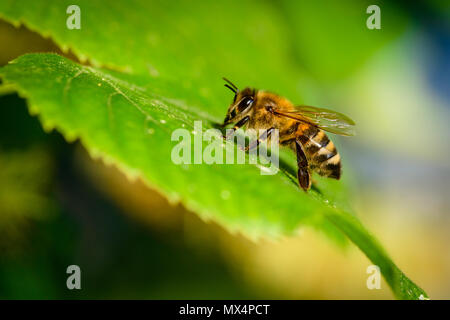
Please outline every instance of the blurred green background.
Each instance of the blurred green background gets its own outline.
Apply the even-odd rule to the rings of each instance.
[[[343,250],[320,235],[307,230],[298,236],[275,243],[264,241],[254,243],[238,235],[231,235],[215,224],[204,222],[181,206],[172,206],[156,192],[148,189],[140,181],[130,182],[118,171],[90,158],[78,143],[68,145],[57,132],[45,133],[37,118],[29,116],[25,101],[16,95],[5,93],[0,100],[0,298],[12,299],[35,298],[107,298],[194,299],[198,298],[333,299],[373,299],[392,298],[391,291],[383,281],[381,290],[368,290],[366,269],[371,263],[354,247]],[[276,12],[287,50],[302,79],[293,86],[307,104],[332,107],[351,116],[357,124],[358,135],[350,139],[338,139],[345,169],[350,168],[358,186],[352,199],[361,220],[380,240],[401,269],[434,299],[450,299],[450,162],[450,127],[450,67],[449,6],[447,1],[377,2],[381,9],[381,30],[366,29],[368,1],[263,1],[263,5]],[[26,52],[60,52],[55,44],[22,26],[16,28],[0,20],[0,66]],[[82,272],[82,291],[66,289],[66,267],[72,264],[80,265]],[[239,15],[239,10],[231,4],[226,6],[240,24],[246,27],[245,16]],[[257,79],[258,69],[248,78]],[[191,9],[202,6],[202,2],[196,2]],[[202,21],[196,21],[196,28],[202,28]],[[223,101],[224,114],[229,101]]]

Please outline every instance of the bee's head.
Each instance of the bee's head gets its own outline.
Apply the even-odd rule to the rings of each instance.
[[[228,88],[234,92],[234,96],[233,101],[229,107],[224,122],[224,126],[232,122],[236,122],[242,119],[246,115],[248,114],[252,107],[254,103],[256,95],[256,90],[248,87],[241,91],[230,81],[225,78],[222,78],[229,83],[224,86]]]

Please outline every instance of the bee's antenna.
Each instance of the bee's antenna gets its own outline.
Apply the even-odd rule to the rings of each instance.
[[[236,89],[235,89],[231,87],[227,84],[223,85],[228,88],[236,94],[237,94]]]
[[[232,90],[235,92],[237,92],[235,91],[239,92],[238,88],[229,80],[227,78],[223,77],[223,80],[229,83],[236,91]],[[228,87],[230,86],[224,85]]]

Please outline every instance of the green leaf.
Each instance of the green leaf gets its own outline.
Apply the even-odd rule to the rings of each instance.
[[[374,3],[367,1],[351,1],[345,0],[297,1],[281,0],[280,6],[291,26],[295,54],[298,61],[304,68],[322,79],[340,81],[362,66],[371,55],[388,42],[404,33],[407,22],[404,11],[396,7],[394,3],[377,3],[381,10],[381,24],[382,30],[371,30],[366,27],[366,22],[370,15],[366,12],[368,7]]]
[[[301,103],[300,84],[301,78],[296,65],[290,63],[288,31],[282,17],[273,5],[256,1],[206,1],[195,4],[187,0],[174,2],[161,0],[99,1],[81,0],[76,2],[81,11],[81,30],[66,28],[67,7],[75,3],[69,0],[54,1],[2,0],[0,4],[0,17],[16,25],[23,23],[32,30],[52,39],[65,51],[71,50],[83,62],[88,61],[92,66],[109,68],[128,73],[145,75],[155,79],[174,80],[177,90],[170,88],[161,93],[186,101],[193,105],[206,105],[210,114],[223,119],[223,101],[230,101],[230,92],[223,88],[222,76],[229,78],[241,86],[250,85],[261,88],[268,88]]]
[[[401,273],[379,244],[363,227],[351,213],[345,181],[317,178],[316,189],[306,193],[298,189],[295,176],[295,160],[290,153],[282,153],[281,172],[276,175],[262,175],[256,165],[175,165],[171,160],[171,151],[177,142],[171,141],[171,133],[178,128],[193,130],[194,121],[203,120],[203,130],[215,127],[224,117],[225,109],[231,98],[230,92],[224,90],[221,76],[227,76],[241,86],[248,85],[271,89],[300,103],[302,99],[301,85],[304,77],[299,68],[290,58],[289,27],[274,4],[257,2],[204,2],[193,10],[191,2],[151,2],[135,0],[127,2],[77,1],[81,9],[82,25],[81,30],[70,30],[65,27],[66,9],[72,1],[17,1],[5,0],[0,3],[0,16],[17,25],[20,21],[44,36],[50,36],[64,50],[70,49],[84,63],[87,59],[94,67],[81,65],[55,54],[32,54],[22,56],[0,70],[0,75],[9,91],[13,88],[27,99],[31,113],[38,115],[46,130],[57,128],[70,142],[78,138],[91,154],[117,166],[128,176],[141,178],[149,186],[156,189],[173,202],[179,201],[206,220],[213,220],[231,232],[239,232],[254,240],[262,237],[277,238],[294,235],[303,226],[313,227],[342,243],[347,236],[379,267],[397,298],[416,299],[425,293]],[[227,143],[224,152],[230,152],[236,148]]]
[[[259,167],[252,165],[176,165],[171,160],[171,150],[178,142],[170,140],[174,129],[185,128],[193,132],[195,120],[202,120],[204,130],[216,125],[207,112],[153,93],[150,89],[152,85],[142,86],[131,83],[110,72],[90,67],[81,66],[65,58],[52,54],[29,54],[21,57],[3,68],[1,73],[6,83],[12,83],[23,96],[28,98],[31,112],[38,115],[47,131],[57,127],[70,142],[79,138],[91,153],[119,166],[130,177],[142,177],[152,186],[164,192],[170,200],[183,202],[186,206],[206,219],[212,218],[233,232],[238,231],[254,239],[264,236],[278,237],[295,233],[301,223],[323,225],[322,213],[333,209],[334,203],[327,204],[318,192],[303,193],[288,175],[261,175]],[[295,172],[294,167],[286,166],[284,171]],[[301,210],[293,211],[293,204],[301,205]],[[339,192],[340,184],[336,182],[334,191]],[[277,197],[272,197],[273,190],[277,190]],[[195,146],[192,134],[192,151]],[[272,198],[270,202],[260,200]],[[229,143],[226,150],[231,152]]]

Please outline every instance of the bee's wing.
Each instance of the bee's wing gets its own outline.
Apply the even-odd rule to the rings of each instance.
[[[342,114],[331,110],[309,106],[296,106],[294,111],[285,111],[273,110],[276,114],[297,120],[309,123],[314,125],[325,131],[346,136],[351,136],[355,135],[354,125],[355,125],[354,121]]]

